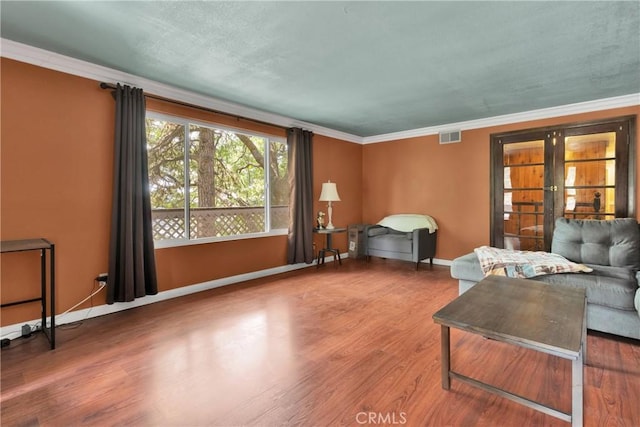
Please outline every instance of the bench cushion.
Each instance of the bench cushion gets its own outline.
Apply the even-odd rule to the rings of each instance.
[[[406,233],[389,233],[391,234],[380,235],[368,239],[368,248],[371,250],[377,250],[412,254],[412,240],[408,239]]]

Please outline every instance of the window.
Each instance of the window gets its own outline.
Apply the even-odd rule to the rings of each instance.
[[[282,138],[254,134],[195,121],[148,112],[146,122],[150,193],[154,239],[158,241],[168,241],[221,238],[232,236],[249,236],[287,229],[289,220],[288,205],[289,196],[286,141]]]

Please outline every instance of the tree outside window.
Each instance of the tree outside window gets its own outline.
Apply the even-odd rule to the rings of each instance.
[[[150,187],[154,235],[156,240],[195,239],[264,233],[288,227],[288,190],[287,146],[284,140],[232,130],[191,121],[148,114],[147,123],[147,135]]]

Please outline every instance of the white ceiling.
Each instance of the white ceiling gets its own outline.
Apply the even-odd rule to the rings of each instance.
[[[17,2],[1,1],[1,37],[200,94],[363,137],[486,118],[625,95],[640,93],[640,1],[614,2],[434,2],[335,2],[195,2],[85,1]]]

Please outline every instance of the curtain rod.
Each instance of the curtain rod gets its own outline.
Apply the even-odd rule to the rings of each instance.
[[[153,99],[191,108],[222,115],[234,118],[238,120],[243,120],[287,130],[287,127],[254,119],[225,112],[189,103],[168,98],[156,95],[144,93],[144,96]],[[112,84],[101,82],[99,85],[101,89],[106,89],[115,90],[116,86]]]

